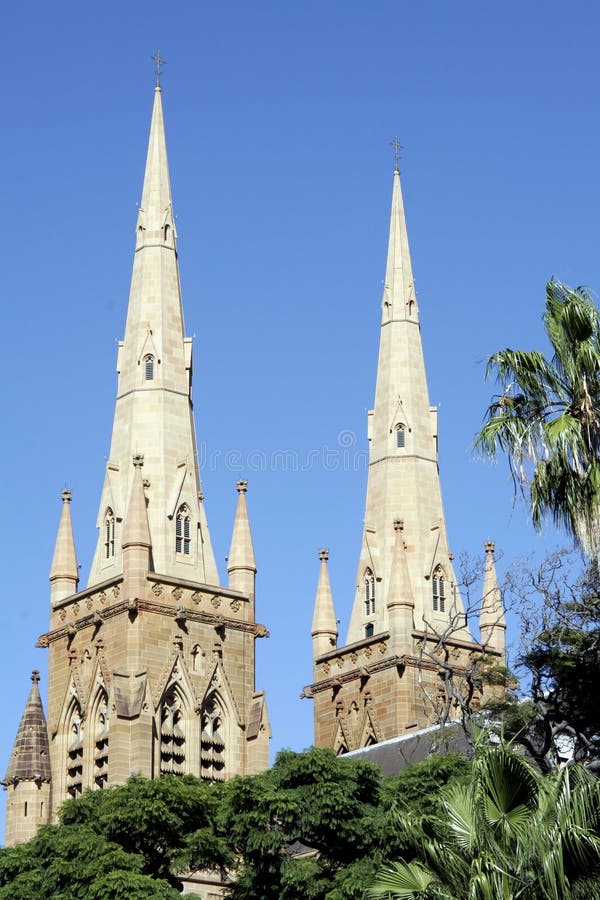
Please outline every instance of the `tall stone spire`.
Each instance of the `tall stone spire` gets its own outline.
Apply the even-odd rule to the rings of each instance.
[[[313,641],[313,659],[331,650],[336,646],[338,631],[328,570],[329,551],[325,549],[319,550],[320,569],[311,630]]]
[[[232,589],[239,590],[254,599],[255,577],[257,570],[246,501],[245,497],[248,483],[244,480],[239,480],[236,485],[238,493],[238,502],[228,560],[229,585]]]
[[[357,591],[348,636],[348,643],[364,638],[365,628],[374,633],[386,631],[390,626],[386,597],[389,591],[394,557],[394,520],[402,519],[406,561],[415,608],[415,626],[422,629],[427,621],[435,625],[447,620],[449,604],[460,606],[447,539],[438,468],[437,439],[437,409],[430,406],[416,298],[399,172],[396,167],[394,175],[385,282],[383,291],[381,328],[374,408],[368,413],[369,469],[362,544],[357,575]],[[434,571],[443,579],[445,595],[443,609],[432,607],[432,590]]]
[[[70,492],[63,492],[63,509],[51,571],[52,599],[48,632],[41,635],[36,646],[48,649],[48,731],[46,735],[36,676],[7,775],[7,843],[29,839],[44,822],[55,821],[62,802],[87,790],[122,784],[134,772],[146,777],[190,773],[209,782],[254,773],[268,766],[270,732],[265,693],[255,689],[255,640],[269,635],[266,626],[256,621],[254,584],[256,568],[245,497],[247,482],[238,482],[239,498],[229,561],[230,586],[220,586],[205,517],[196,450],[191,394],[192,366],[191,341],[185,337],[160,88],[156,87],[124,339],[119,347],[117,392],[112,438],[98,514],[99,537],[88,586],[77,592],[77,568],[69,510]],[[163,60],[156,54],[157,70]]]
[[[136,228],[136,244],[124,340],[119,344],[117,396],[111,445],[97,523],[101,532],[90,575],[90,586],[122,571],[122,542],[120,535],[133,480],[132,456],[143,453],[147,511],[155,571],[165,575],[176,575],[216,586],[219,582],[204,509],[196,449],[191,394],[192,372],[192,340],[185,337],[173,213],[160,86],[156,86],[144,181]],[[178,517],[190,531],[183,554],[176,551],[175,533]]]
[[[56,602],[73,593],[77,590],[79,579],[79,570],[77,562],[70,510],[71,490],[65,489],[61,492],[62,506],[61,515],[50,572],[51,594],[51,602]]]

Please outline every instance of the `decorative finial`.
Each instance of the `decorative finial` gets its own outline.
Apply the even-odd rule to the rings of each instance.
[[[404,527],[404,520],[399,518],[395,518],[393,523],[395,532],[402,531],[403,531]]]
[[[133,466],[136,468],[142,468],[144,461],[144,454],[140,453],[135,453],[132,458]]]
[[[70,503],[71,501],[71,492],[69,489],[65,488],[61,493],[61,498],[64,504],[65,503]]]
[[[39,683],[40,679],[40,674],[38,670],[33,670],[31,676],[31,681],[35,684]]]
[[[484,546],[485,548],[486,553],[494,553],[495,547],[495,542],[491,541],[487,541]]]
[[[236,488],[239,493],[243,493],[247,492],[248,483],[247,480],[238,480],[236,483]]]
[[[395,172],[399,172],[399,151],[405,148],[401,145],[397,136],[395,136],[393,140],[389,144],[394,147]]]
[[[150,58],[155,62],[156,70],[156,87],[159,88],[161,87],[160,80],[161,70],[161,66],[166,65],[166,60],[160,56],[160,50],[157,50],[157,53]]]
[[[327,561],[329,558],[329,550],[325,548],[321,548],[323,549],[320,549],[318,555],[320,560],[323,561]]]

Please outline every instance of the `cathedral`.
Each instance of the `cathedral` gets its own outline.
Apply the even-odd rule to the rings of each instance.
[[[363,535],[356,577],[356,591],[346,643],[338,647],[338,630],[327,566],[328,550],[319,550],[320,570],[312,624],[313,683],[304,689],[304,696],[314,699],[314,743],[344,753],[395,739],[440,722],[461,717],[460,698],[482,690],[472,677],[474,663],[484,655],[490,663],[505,664],[505,620],[495,568],[493,542],[487,542],[482,600],[476,603],[481,641],[474,640],[466,622],[476,610],[464,609],[448,543],[439,478],[437,408],[430,405],[398,165],[397,159],[394,176],[374,407],[368,414],[369,465]],[[479,695],[470,698],[476,705]]]
[[[50,628],[38,641],[49,652],[47,722],[40,697],[36,672],[3,784],[7,791],[6,844],[30,839],[40,825],[54,820],[61,803],[87,789],[123,783],[133,772],[148,777],[189,772],[212,781],[267,768],[270,731],[264,692],[255,690],[255,640],[268,632],[255,618],[255,559],[246,503],[247,481],[237,482],[238,502],[228,560],[228,586],[220,585],[203,502],[192,408],[192,341],[185,334],[160,85],[155,91],[124,338],[117,351],[118,382],[111,444],[97,516],[98,540],[87,586],[81,589],[70,511],[71,493],[62,491],[62,509],[50,573]]]
[[[155,91],[124,338],[117,351],[118,382],[112,436],[97,516],[98,540],[87,587],[81,588],[70,510],[72,494],[65,488],[50,575],[50,625],[38,642],[49,654],[46,720],[36,672],[3,783],[7,793],[6,844],[28,840],[42,824],[54,821],[60,804],[86,790],[123,783],[133,772],[150,778],[187,772],[214,781],[267,768],[270,730],[264,692],[255,687],[255,640],[269,633],[255,618],[255,559],[246,503],[247,481],[237,481],[238,502],[228,559],[228,585],[220,585],[203,501],[192,407],[192,340],[185,336],[160,84]],[[478,654],[503,664],[505,624],[495,570],[493,544],[488,542],[479,641],[469,631],[446,533],[438,467],[436,407],[430,407],[398,166],[395,170],[374,409],[368,415],[369,467],[365,515],[353,610],[345,645],[338,646],[338,631],[328,574],[328,550],[319,551],[320,571],[312,626],[313,682],[303,692],[314,701],[314,743],[342,754],[410,734],[440,720],[440,706],[453,718],[460,714],[448,692],[447,670],[462,679]]]

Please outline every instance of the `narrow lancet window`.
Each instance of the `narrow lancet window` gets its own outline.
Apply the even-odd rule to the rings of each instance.
[[[188,557],[191,553],[191,521],[189,508],[184,504],[177,512],[176,521],[176,554]]]
[[[105,558],[108,559],[114,557],[115,551],[115,517],[111,508],[108,508],[105,514],[104,528],[105,542],[104,540],[105,552]]]
[[[402,424],[398,424],[395,429],[396,433],[396,447],[401,449],[405,447],[405,426]]]
[[[446,585],[444,573],[441,567],[437,567],[433,574],[432,581],[432,601],[433,611],[444,613],[446,604]]]
[[[147,355],[144,359],[144,372],[146,381],[150,381],[154,379],[154,359],[152,355]]]
[[[366,569],[364,580],[365,590],[365,614],[370,615],[375,613],[375,578],[373,573],[370,569]]]

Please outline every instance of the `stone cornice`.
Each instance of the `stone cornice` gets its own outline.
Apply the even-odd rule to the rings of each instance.
[[[468,650],[472,652],[488,654],[494,656],[503,657],[503,653],[486,645],[473,641],[467,641],[452,637],[444,638],[433,632],[423,632],[414,630],[412,633],[412,637],[418,640],[425,640],[432,643],[440,642],[441,646],[448,646]]]
[[[123,580],[123,576],[121,572],[119,574],[103,581],[87,587],[81,591],[70,595],[52,604],[52,612],[76,602],[80,602],[96,594],[101,594],[109,589],[122,584]]]
[[[370,637],[330,650],[316,658],[315,664],[333,660],[343,656],[349,653],[356,652],[366,647],[375,645],[390,638],[390,632],[386,631],[375,634]]]
[[[72,639],[76,633],[91,626],[99,628],[104,621],[118,615],[145,612],[169,617],[183,622],[187,620],[204,623],[214,627],[240,631],[251,634],[257,637],[270,637],[267,627],[260,623],[247,623],[227,616],[141,599],[130,599],[118,602],[100,612],[96,612],[83,616],[75,621],[41,635],[36,646],[41,647],[46,647],[51,643],[66,637]]]
[[[403,656],[393,655],[377,662],[361,667],[356,667],[349,671],[325,678],[324,680],[305,686],[300,696],[303,698],[309,698],[320,692],[327,690],[332,690],[340,687],[344,684],[360,679],[367,679],[372,675],[384,670],[391,668],[397,668],[403,670],[407,663],[407,657]],[[364,642],[357,642],[353,647]]]

